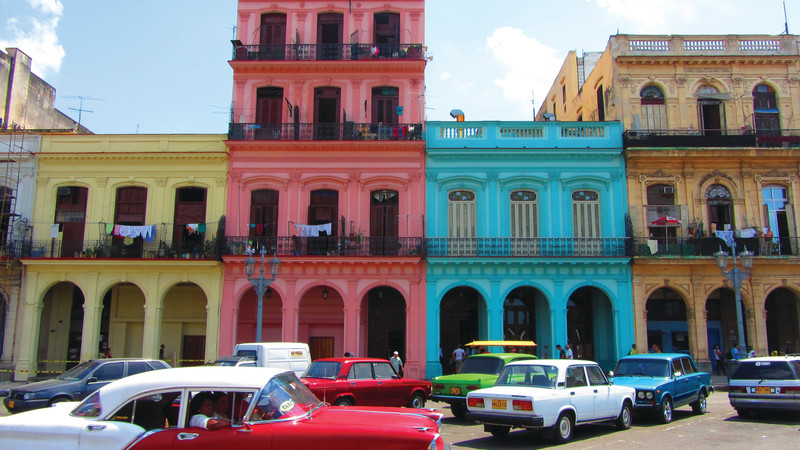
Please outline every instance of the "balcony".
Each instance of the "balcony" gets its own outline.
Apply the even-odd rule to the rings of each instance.
[[[640,147],[689,148],[721,148],[750,147],[775,148],[800,147],[800,130],[696,130],[678,129],[680,130],[628,130],[623,133],[623,148]]]
[[[731,249],[722,239],[715,237],[681,237],[675,238],[655,237],[653,238],[634,238],[633,243],[633,256],[650,258],[671,257],[691,258],[696,257],[713,257],[715,253],[721,250],[730,253]],[[747,250],[761,257],[777,257],[798,256],[798,238],[785,237],[771,238],[740,238],[735,238],[737,253]]]
[[[612,37],[612,45],[616,54],[620,56],[707,56],[711,55],[724,56],[740,56],[750,55],[762,57],[767,56],[798,56],[798,49],[795,43],[795,37],[791,35],[675,35],[653,35],[649,36],[641,35],[617,35]]]
[[[397,60],[424,60],[424,53],[422,44],[374,44],[364,43],[342,44],[298,44],[276,45],[243,45],[239,40],[233,40],[232,61],[326,61],[349,60],[363,61],[370,60],[378,61]]]
[[[537,238],[426,238],[426,253],[428,257],[580,257],[623,257],[630,256],[629,242],[628,238],[585,238],[563,237],[541,237]]]
[[[506,149],[521,150],[526,152],[539,150],[564,152],[568,150],[598,152],[610,152],[618,153],[622,146],[622,128],[620,122],[524,122],[478,121],[456,122],[428,121],[426,125],[425,136],[428,149],[447,151],[453,149],[460,151],[465,148],[474,149]]]
[[[328,236],[324,237],[267,237],[227,236],[225,240],[223,255],[246,255],[248,250],[258,251],[262,246],[266,247],[269,253],[276,251],[278,256],[311,256],[318,257],[359,256],[384,256],[421,257],[423,249],[423,238],[381,238],[357,236],[349,237]]]
[[[230,123],[228,136],[229,140],[246,141],[260,140],[273,141],[413,141],[422,139],[422,124],[372,124],[348,122],[344,123],[282,123],[278,124],[254,123]]]
[[[151,259],[160,258],[216,260],[220,256],[216,237],[217,223],[205,224],[205,232],[191,232],[183,231],[181,240],[174,242],[174,224],[162,223],[155,226],[155,236],[149,242],[142,237],[130,238],[109,235],[105,232],[106,224],[88,223],[84,225],[93,239],[85,240],[57,239],[36,240],[30,239],[15,241],[9,240],[6,245],[6,253],[19,258],[36,258],[49,259],[53,258],[86,259],[104,258],[123,259]]]

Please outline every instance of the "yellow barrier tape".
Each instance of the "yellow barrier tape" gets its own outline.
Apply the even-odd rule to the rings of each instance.
[[[4,369],[0,369],[0,372],[11,372],[9,373],[21,372],[28,373],[26,372],[35,373],[53,373],[60,374],[64,372],[65,371],[49,371],[35,370],[31,371],[27,370],[22,370]]]

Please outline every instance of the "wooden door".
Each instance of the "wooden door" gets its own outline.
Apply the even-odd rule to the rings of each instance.
[[[183,361],[182,366],[200,366],[205,364],[205,345],[206,337],[202,335],[185,335],[183,338],[182,359]]]
[[[335,357],[334,350],[334,337],[309,337],[309,347],[312,361],[318,359]]]

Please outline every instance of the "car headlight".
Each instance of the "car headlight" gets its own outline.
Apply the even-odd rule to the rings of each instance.
[[[651,400],[655,397],[654,396],[653,392],[647,392],[646,394],[646,398],[649,400]]]
[[[637,394],[637,398],[640,399],[644,399],[645,397],[645,393],[643,391],[639,391]]]
[[[34,392],[23,393],[23,400],[31,400],[35,399],[36,396]]]

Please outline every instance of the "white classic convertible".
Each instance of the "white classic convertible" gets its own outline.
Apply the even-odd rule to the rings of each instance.
[[[564,443],[571,439],[575,425],[608,421],[615,422],[619,429],[630,429],[635,395],[635,388],[612,385],[596,362],[577,360],[525,360],[511,363],[505,366],[494,387],[472,391],[467,396],[468,419],[484,424],[484,430],[500,438],[505,437],[512,428],[544,429],[556,443]]]

